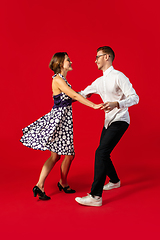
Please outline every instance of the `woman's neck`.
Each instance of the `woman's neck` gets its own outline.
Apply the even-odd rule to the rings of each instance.
[[[63,75],[63,76],[65,79],[67,75],[67,71],[63,70],[61,70],[60,74]]]

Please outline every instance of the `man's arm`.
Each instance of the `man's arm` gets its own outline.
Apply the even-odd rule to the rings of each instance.
[[[116,102],[108,102],[104,103],[103,107],[100,109],[102,109],[106,112],[109,112],[115,108],[121,109],[123,108],[127,108],[133,105],[138,104],[139,100],[139,98],[132,86],[132,85],[127,77],[122,73],[121,73],[118,79],[117,83],[121,90],[122,90],[124,97],[125,98],[121,98],[123,99]]]
[[[96,84],[94,81],[92,84],[86,87],[83,91],[79,92],[79,95],[80,93],[83,97],[87,98],[91,97],[92,94],[97,94]]]
[[[134,105],[138,104],[139,100],[139,96],[136,93],[136,92],[132,86],[132,85],[129,80],[125,75],[121,73],[121,74],[118,80],[118,84],[123,93],[125,97],[122,100],[118,101],[119,105],[119,108],[126,108],[131,106]]]

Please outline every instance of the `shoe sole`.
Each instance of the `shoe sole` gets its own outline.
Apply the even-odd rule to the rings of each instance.
[[[119,186],[114,186],[116,187],[112,187],[107,189],[103,188],[103,190],[107,190],[105,191],[110,190],[121,187]]]
[[[91,204],[87,203],[89,204],[83,203],[82,203],[76,199],[74,200],[81,205],[88,206],[92,206],[99,207],[103,205],[101,204]]]

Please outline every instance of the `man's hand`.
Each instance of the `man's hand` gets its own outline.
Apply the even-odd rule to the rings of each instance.
[[[117,102],[108,102],[104,103],[102,108],[100,109],[103,110],[108,113],[109,112],[113,110],[113,109],[117,107],[118,109],[119,107],[119,103]]]

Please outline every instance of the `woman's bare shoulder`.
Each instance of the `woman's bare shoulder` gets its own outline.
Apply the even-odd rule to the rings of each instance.
[[[61,76],[58,76],[54,77],[52,84],[56,85],[58,87],[66,85],[66,83],[63,78],[59,77]]]
[[[63,82],[64,80],[58,75],[54,77],[53,80],[53,81],[58,83],[59,82]]]

